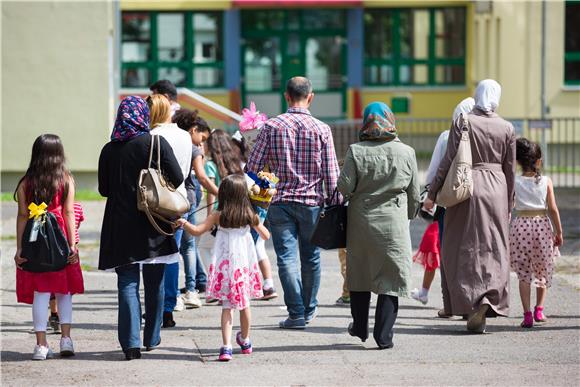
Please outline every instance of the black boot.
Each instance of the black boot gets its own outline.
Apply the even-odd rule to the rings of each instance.
[[[163,322],[162,327],[165,328],[170,328],[175,327],[176,324],[174,320],[173,321],[173,316],[172,312],[164,312],[163,315]]]
[[[124,350],[126,360],[140,359],[141,357],[141,352],[140,348],[130,348],[125,351]]]

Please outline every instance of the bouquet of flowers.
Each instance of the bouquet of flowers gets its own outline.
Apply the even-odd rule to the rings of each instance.
[[[244,108],[242,111],[242,119],[239,124],[239,129],[246,142],[250,149],[254,146],[259,133],[262,127],[267,120],[268,119],[266,115],[256,110],[255,102],[250,102],[250,108]]]

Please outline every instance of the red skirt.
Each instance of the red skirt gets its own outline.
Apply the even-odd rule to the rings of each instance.
[[[426,229],[417,252],[413,257],[413,262],[423,265],[427,271],[433,271],[440,267],[440,250],[439,231],[438,222],[432,222]]]
[[[68,265],[62,270],[56,272],[38,273],[29,272],[16,268],[16,289],[17,301],[23,303],[32,304],[34,299],[34,292],[56,293],[65,294],[76,294],[84,292],[84,284],[81,267],[79,261],[76,264]]]

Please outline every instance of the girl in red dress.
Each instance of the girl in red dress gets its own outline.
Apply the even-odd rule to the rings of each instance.
[[[37,360],[44,360],[53,356],[46,339],[46,322],[47,310],[51,293],[55,294],[59,311],[62,335],[60,342],[60,356],[74,356],[74,349],[70,334],[72,318],[72,294],[84,293],[84,285],[75,241],[74,182],[72,176],[65,166],[65,159],[63,146],[59,137],[51,134],[45,134],[38,137],[33,144],[31,160],[25,175],[19,181],[15,194],[18,204],[17,231],[17,251],[14,259],[17,267],[16,274],[16,292],[18,302],[33,304],[33,322],[37,340],[32,359]],[[47,211],[54,214],[69,243],[71,254],[66,267],[62,270],[54,272],[35,273],[22,270],[21,266],[26,260],[21,254],[24,229],[29,216],[28,205],[33,202],[39,205],[43,202],[48,204]]]

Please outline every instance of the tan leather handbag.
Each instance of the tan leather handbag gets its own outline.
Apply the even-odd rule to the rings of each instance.
[[[472,165],[472,157],[470,140],[469,135],[469,122],[466,115],[462,115],[462,127],[461,138],[456,155],[449,169],[443,185],[436,197],[436,203],[446,208],[454,206],[468,199],[472,196],[473,192]]]
[[[147,169],[142,169],[139,175],[138,181],[137,204],[139,210],[145,212],[150,222],[157,231],[162,234],[168,236],[174,235],[174,233],[169,233],[160,228],[155,219],[171,225],[175,224],[172,220],[180,217],[190,210],[190,204],[186,197],[165,180],[161,171],[160,162],[160,136],[156,135],[151,135],[151,144]],[[155,144],[157,148],[157,169],[151,167]]]

